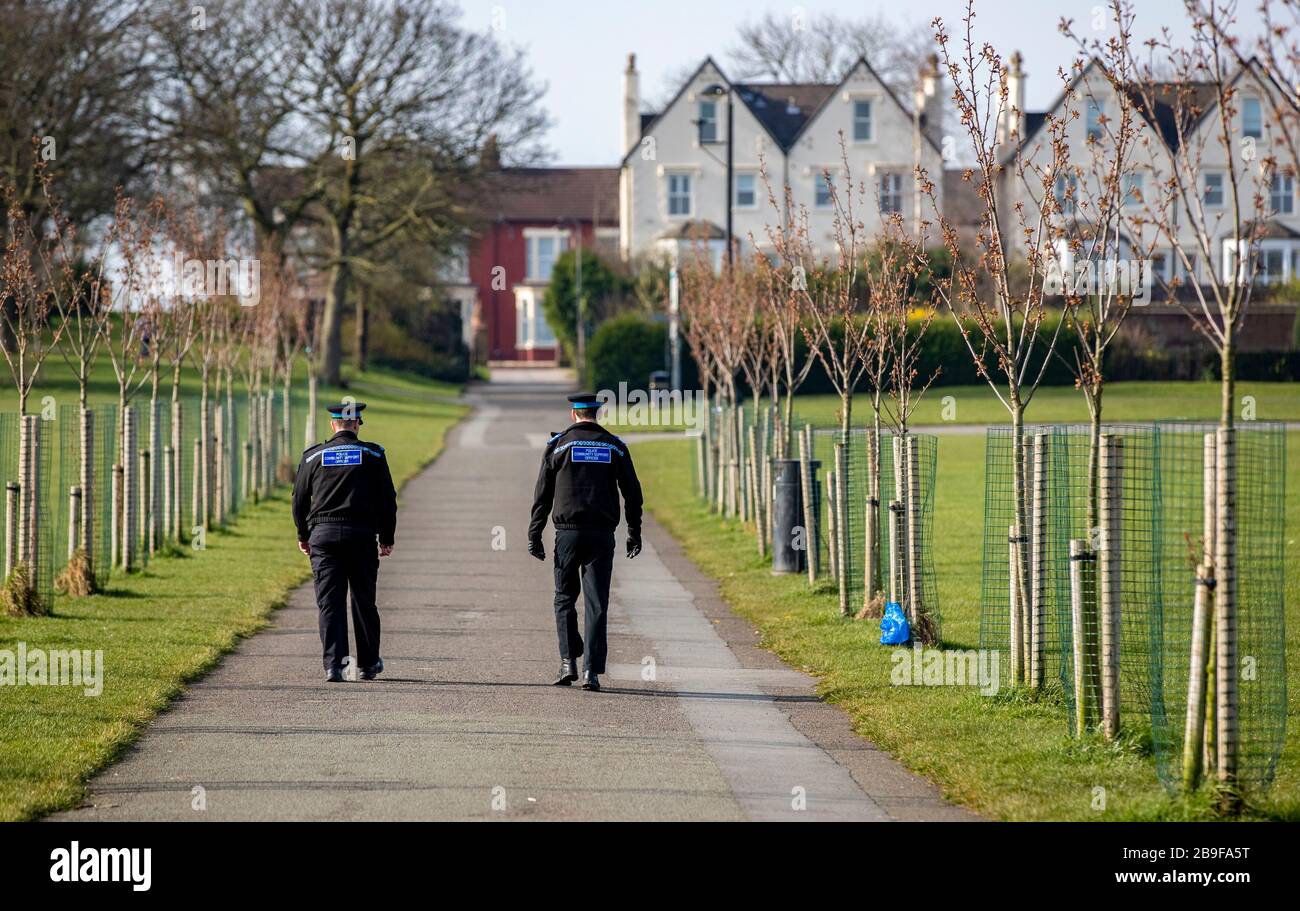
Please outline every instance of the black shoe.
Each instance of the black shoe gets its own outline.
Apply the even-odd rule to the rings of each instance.
[[[345,681],[340,667],[335,666],[328,669],[325,678],[327,683],[341,683]]]
[[[601,688],[599,682],[598,675],[590,671],[586,671],[583,676],[582,689],[588,691],[595,692],[599,692]]]
[[[379,674],[383,672],[384,668],[384,664],[381,657],[375,664],[361,671],[361,679],[369,681],[374,679]]]
[[[556,686],[569,686],[579,679],[576,663],[576,658],[571,660],[562,660],[559,675],[552,685]]]

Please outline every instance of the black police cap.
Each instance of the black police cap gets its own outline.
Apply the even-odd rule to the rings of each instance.
[[[578,393],[567,396],[573,410],[587,410],[598,409],[603,405],[595,393]]]
[[[365,403],[355,402],[326,405],[326,409],[333,420],[355,420],[361,423],[361,413],[367,407]]]

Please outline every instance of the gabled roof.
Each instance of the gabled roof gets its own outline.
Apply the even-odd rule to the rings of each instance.
[[[1153,127],[1171,150],[1178,151],[1181,136],[1187,135],[1216,104],[1216,92],[1213,82],[1194,82],[1182,83],[1162,82],[1145,85],[1131,84],[1124,86],[1122,90],[1138,113]],[[1183,124],[1178,123],[1178,111],[1182,112]]]
[[[913,113],[902,104],[888,84],[878,76],[865,57],[859,57],[847,70],[838,83],[732,83],[713,59],[708,56],[684,83],[663,110],[655,114],[641,116],[641,136],[646,135],[663,114],[673,107],[705,68],[712,66],[723,82],[729,85],[769,136],[783,152],[788,153],[802,135],[859,66],[864,66],[897,107],[910,117]],[[932,133],[936,125],[929,125],[922,116],[923,134],[937,152],[940,148]],[[626,153],[621,164],[626,164],[634,148]]]
[[[1156,132],[1164,143],[1173,151],[1178,151],[1181,136],[1188,136],[1217,107],[1217,94],[1214,81],[1188,81],[1175,82],[1129,83],[1121,88],[1133,107]],[[1065,89],[1046,111],[1025,113],[1026,124],[1025,135],[1013,152],[1019,155],[1038,131],[1094,66],[1101,66],[1101,62],[1095,55],[1073,78]],[[1229,83],[1234,84],[1241,78],[1247,67],[1255,63],[1254,57],[1234,74]],[[1178,113],[1181,109],[1184,123],[1178,124]],[[1004,161],[1014,157],[1009,154]]]
[[[734,86],[738,95],[783,151],[788,151],[807,125],[835,92],[837,86],[832,84],[800,83],[741,83]]]
[[[786,152],[793,146],[805,129],[820,115],[821,111],[860,66],[864,67],[867,71],[884,90],[896,107],[910,118],[914,112],[905,107],[887,82],[881,78],[864,56],[860,56],[848,68],[840,81],[832,86],[827,86],[829,90],[816,109],[811,112],[798,132],[792,139],[789,147],[785,147]],[[922,133],[936,152],[940,152],[940,146],[933,133],[933,129],[941,129],[941,125],[930,125],[923,112],[921,119]]]

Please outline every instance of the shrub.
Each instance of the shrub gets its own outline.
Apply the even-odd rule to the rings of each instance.
[[[625,314],[608,320],[601,324],[589,342],[587,349],[586,378],[593,391],[617,390],[619,382],[627,382],[630,388],[647,388],[651,372],[665,369],[668,333],[666,323],[652,321],[637,314]]]

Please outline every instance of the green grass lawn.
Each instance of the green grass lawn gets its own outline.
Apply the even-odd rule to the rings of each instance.
[[[1218,419],[1218,384],[1214,382],[1127,382],[1106,386],[1103,402],[1103,418],[1110,422],[1140,421],[1160,419]],[[928,391],[917,407],[912,422],[918,425],[951,423],[966,424],[1002,423],[1008,420],[1007,411],[987,385],[936,387]],[[1249,405],[1257,421],[1300,421],[1300,391],[1294,383],[1251,382],[1238,384],[1238,415]],[[1042,387],[1028,406],[1026,420],[1035,423],[1086,423],[1089,418],[1082,394],[1072,387]],[[799,421],[830,425],[836,422],[839,402],[835,395],[798,396],[795,407]],[[855,423],[863,423],[870,412],[866,398],[854,399]],[[615,433],[664,428],[621,426],[611,421],[610,427]]]
[[[270,499],[241,511],[229,528],[209,535],[206,551],[179,552],[152,560],[144,571],[112,577],[106,592],[89,598],[57,600],[53,617],[34,619],[0,618],[0,649],[14,649],[22,641],[30,648],[104,650],[105,679],[100,697],[86,697],[78,687],[2,687],[0,696],[0,820],[27,819],[77,804],[87,777],[112,761],[171,699],[245,637],[264,626],[270,613],[311,573],[306,559],[298,551],[285,490]],[[367,401],[365,436],[385,445],[395,480],[400,484],[438,454],[446,432],[466,410],[448,401],[458,391],[452,386],[376,371],[353,377],[348,390]],[[54,373],[46,388],[68,395],[67,379]],[[115,395],[115,386],[100,376],[96,396]],[[322,402],[341,391],[321,389]]]
[[[692,450],[684,440],[638,443],[636,456],[649,507],[703,571],[717,580],[726,601],[762,633],[764,644],[790,663],[819,676],[821,694],[848,712],[857,731],[939,786],[945,796],[992,818],[1019,820],[1199,819],[1211,816],[1206,800],[1171,798],[1157,782],[1153,758],[1136,741],[1110,746],[1097,740],[1071,741],[1061,705],[1016,693],[984,698],[971,690],[951,687],[897,687],[890,685],[891,649],[879,645],[876,621],[842,621],[830,586],[810,594],[804,578],[774,577],[756,553],[751,532],[708,512],[695,497],[690,483]],[[936,501],[936,561],[946,646],[977,648],[983,509],[984,436],[947,434],[940,439]],[[1286,581],[1288,614],[1289,698],[1288,737],[1273,791],[1252,815],[1300,820],[1300,738],[1296,719],[1300,682],[1300,493],[1293,484],[1287,495]],[[1111,401],[1126,402],[1126,418],[1212,415],[1213,387],[1205,384],[1151,384],[1147,394],[1129,385]],[[1259,394],[1260,419],[1300,416],[1295,389],[1252,385],[1242,394]],[[1300,432],[1288,433],[1288,475],[1300,473]],[[1065,420],[1068,403],[1052,396],[1061,408],[1041,408],[1035,420]],[[1095,788],[1105,788],[1105,811],[1094,810]],[[1168,386],[1168,397],[1181,411],[1159,403]],[[977,408],[971,407],[962,417],[976,423]]]

